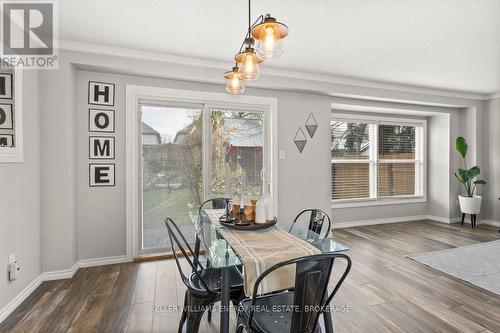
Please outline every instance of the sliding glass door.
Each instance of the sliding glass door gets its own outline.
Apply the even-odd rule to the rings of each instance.
[[[265,113],[259,111],[222,108],[207,105],[187,106],[154,105],[145,103],[140,106],[142,116],[140,122],[140,145],[142,153],[140,164],[142,179],[140,189],[141,204],[139,223],[138,243],[139,255],[171,251],[164,222],[165,217],[170,217],[180,226],[188,241],[194,243],[195,235],[188,214],[196,213],[200,204],[206,199],[213,197],[224,197],[237,198],[242,191],[247,199],[259,198],[262,188],[262,171],[269,160],[266,147],[267,138]]]
[[[188,212],[191,208],[198,207],[203,198],[202,164],[202,109],[142,105],[141,109],[142,113],[141,129],[142,153],[142,218],[139,230],[140,252],[144,254],[154,252],[168,251],[169,246],[168,237],[164,223],[165,217],[170,217],[183,229],[189,230],[185,234],[191,238],[195,237],[191,230]]]

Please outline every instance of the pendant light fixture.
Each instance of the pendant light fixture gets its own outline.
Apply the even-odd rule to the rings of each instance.
[[[255,80],[259,78],[260,74],[260,68],[259,64],[263,62],[263,61],[253,48],[254,40],[253,38],[246,38],[244,43],[245,47],[243,52],[240,51],[235,57],[235,62],[241,66],[241,72],[244,76],[246,80]]]
[[[265,59],[269,60],[278,57],[282,52],[281,44],[281,40],[288,35],[288,30],[287,26],[281,23],[276,21],[276,19],[267,14],[264,18],[263,22],[253,27],[251,31],[252,36],[258,41],[258,48],[257,52]]]
[[[235,95],[243,93],[245,89],[244,84],[244,75],[240,72],[238,67],[234,66],[231,71],[229,71],[224,74],[224,78],[227,80],[226,89],[227,92]]]
[[[225,73],[224,77],[227,81],[226,90],[232,94],[240,94],[244,92],[244,85],[243,80],[255,80],[259,78],[260,74],[260,65],[265,59],[269,60],[277,57],[282,53],[281,44],[281,40],[288,35],[288,30],[287,26],[279,22],[268,14],[265,16],[261,15],[251,24],[251,0],[248,0],[248,30],[238,52],[234,57],[236,64],[231,71]],[[257,52],[254,47],[256,40],[258,41]]]

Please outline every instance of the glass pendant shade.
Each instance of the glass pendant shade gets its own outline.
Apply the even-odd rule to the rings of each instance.
[[[241,67],[240,73],[242,73],[246,80],[255,80],[259,78],[260,74],[260,68],[259,64],[263,62],[263,61],[251,47],[247,47],[244,52],[239,53],[235,56],[235,60]]]
[[[277,21],[273,18],[267,15],[263,22],[255,26],[251,31],[252,37],[256,39],[259,43],[257,52],[265,59],[270,59],[278,57],[282,52],[281,44],[281,40],[288,35],[288,30],[287,26]]]
[[[237,95],[243,93],[245,89],[244,82],[244,75],[240,72],[238,67],[233,67],[232,71],[227,72],[224,74],[224,78],[225,78],[227,82],[226,87],[226,91],[231,94]]]
[[[268,40],[258,42],[257,51],[257,52],[262,58],[266,60],[270,60],[276,58],[277,58],[281,55],[283,51],[282,46],[282,40],[277,40],[269,38]]]

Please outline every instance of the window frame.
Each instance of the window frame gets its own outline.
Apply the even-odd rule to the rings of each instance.
[[[330,126],[332,121],[341,121],[366,123],[370,125],[376,125],[369,127],[370,154],[368,159],[362,160],[351,159],[341,160],[331,158],[331,150],[330,153],[330,171],[332,164],[368,163],[370,167],[369,176],[370,198],[357,198],[335,199],[331,198],[331,208],[344,208],[383,205],[405,204],[412,203],[419,203],[427,201],[427,120],[415,118],[404,118],[385,116],[376,116],[360,114],[340,113],[332,111],[330,119]],[[420,152],[416,152],[415,159],[406,160],[378,159],[378,125],[418,126],[422,126],[422,148]],[[406,195],[386,197],[378,197],[378,165],[382,163],[410,163],[421,164],[420,169],[416,170],[415,177],[422,177],[423,181],[414,183],[422,186],[419,190],[421,194],[413,195]],[[417,159],[417,155],[421,155],[421,160]],[[334,180],[330,179],[330,185]]]

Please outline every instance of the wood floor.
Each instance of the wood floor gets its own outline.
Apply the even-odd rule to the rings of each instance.
[[[353,270],[334,300],[335,308],[333,319],[336,333],[343,332],[355,333],[368,332],[500,332],[500,296],[453,278],[406,258],[408,254],[427,252],[500,239],[500,235],[494,227],[482,225],[473,230],[463,227],[428,221],[411,222],[351,228],[334,231],[334,239],[352,248],[348,253],[353,261]],[[172,260],[114,265],[80,269],[72,279],[48,282],[43,283],[19,308],[0,325],[0,332],[176,332],[179,315],[175,305],[182,305],[184,289]],[[218,315],[215,314],[212,324],[203,319],[201,332],[218,332]]]

